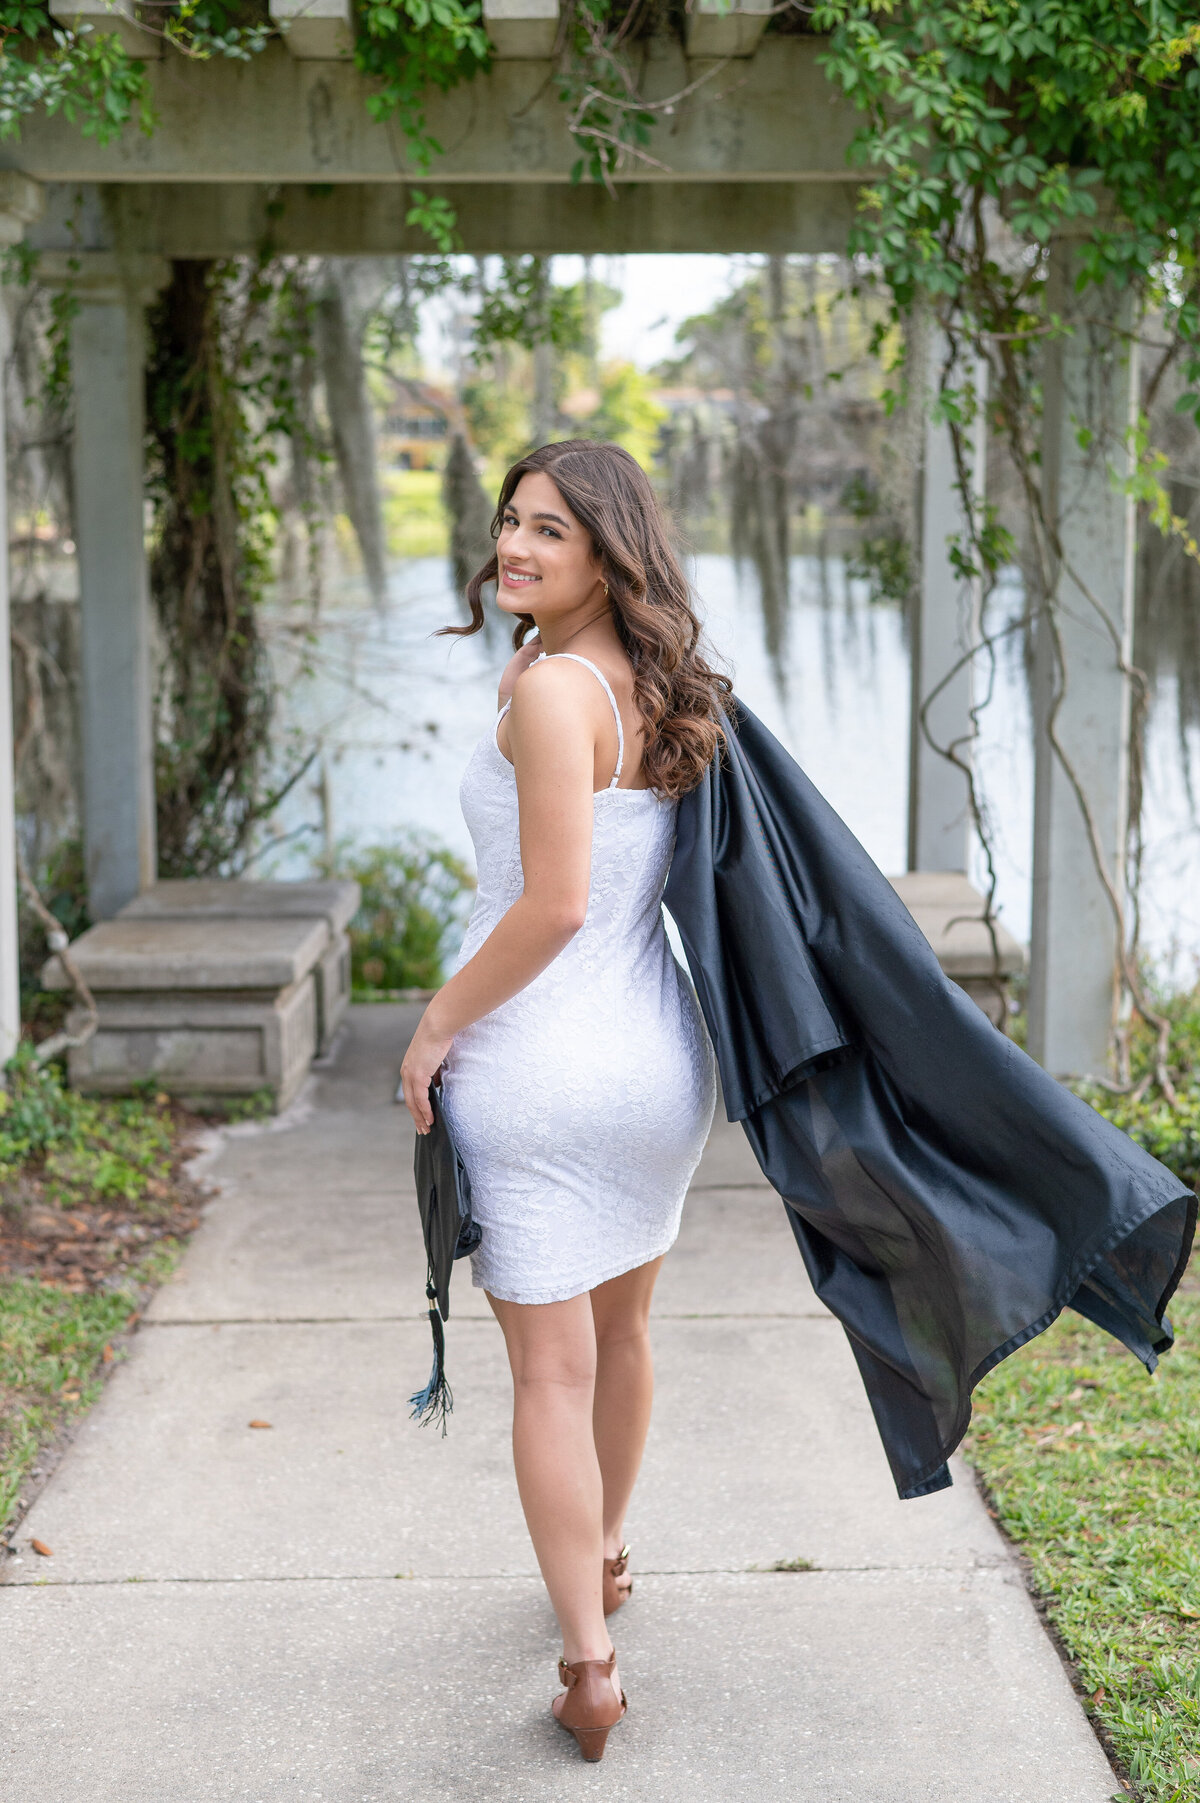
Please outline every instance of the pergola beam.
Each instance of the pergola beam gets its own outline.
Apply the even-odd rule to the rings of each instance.
[[[824,253],[844,249],[858,193],[854,183],[716,182],[629,184],[613,196],[596,183],[573,188],[560,183],[493,185],[446,183],[437,188],[453,205],[463,249],[473,254],[626,254],[639,252]],[[371,256],[429,251],[428,237],[405,221],[413,200],[409,183],[399,180],[391,184],[359,183],[318,188],[293,183],[277,189],[255,184],[114,184],[100,190],[71,182],[48,186],[46,215],[28,241],[40,251],[105,250],[116,239],[132,251],[181,259],[259,254],[265,249],[281,254]]]
[[[445,149],[428,172],[416,166],[397,123],[375,121],[366,106],[376,87],[350,63],[305,60],[274,42],[246,62],[166,56],[147,71],[157,125],[148,137],[130,124],[114,142],[101,146],[60,117],[23,120],[20,137],[0,146],[0,167],[18,168],[42,181],[314,184],[413,181],[424,187],[463,182],[502,186],[569,182],[580,151],[568,130],[549,61],[504,60],[445,94],[431,91],[423,101],[428,131]],[[856,112],[828,81],[817,63],[818,43],[800,38],[765,39],[755,57],[729,64],[687,58],[675,40],[652,40],[643,78],[648,99],[667,98],[707,76],[659,125],[651,149],[659,165],[633,161],[621,185],[726,181],[853,184],[864,178],[848,172],[844,154],[858,122]]]
[[[686,16],[686,44],[690,55],[700,57],[749,57],[755,52],[773,10],[761,0],[695,0]]]

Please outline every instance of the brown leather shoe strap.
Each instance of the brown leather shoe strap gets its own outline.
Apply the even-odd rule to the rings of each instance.
[[[579,1661],[568,1664],[561,1655],[558,1662],[558,1672],[560,1681],[569,1691],[574,1689],[581,1679],[586,1668],[593,1667],[611,1676],[616,1660],[616,1652],[614,1646],[607,1660]]]

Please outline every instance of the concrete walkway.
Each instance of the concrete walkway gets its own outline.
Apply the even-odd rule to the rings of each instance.
[[[178,1276],[160,1292],[124,1364],[21,1529],[0,1596],[0,1791],[6,1803],[486,1803],[541,1803],[583,1795],[670,1803],[1106,1803],[1117,1787],[1009,1558],[963,1470],[952,1492],[906,1504],[897,1502],[842,1332],[810,1294],[778,1201],[762,1185],[738,1129],[716,1129],[658,1291],[658,1412],[629,1530],[635,1549],[637,1595],[615,1624],[631,1711],[601,1767],[587,1767],[549,1719],[556,1634],[521,1519],[508,1457],[508,1383],[499,1332],[460,1271],[453,1294],[448,1360],[457,1403],[446,1440],[408,1423],[403,1400],[425,1377],[430,1357],[406,1115],[390,1103],[412,1009],[354,1009],[348,1040],[299,1124],[230,1138],[215,1169],[221,1186]],[[53,1548],[52,1560],[29,1552],[31,1535]],[[815,1571],[771,1570],[802,1559]]]

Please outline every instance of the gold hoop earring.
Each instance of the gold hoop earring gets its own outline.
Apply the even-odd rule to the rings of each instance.
[[[607,582],[603,582],[603,586],[605,598],[608,598],[609,594],[609,586]]]

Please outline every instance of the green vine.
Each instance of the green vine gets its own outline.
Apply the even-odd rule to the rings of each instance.
[[[1163,312],[1189,376],[1185,403],[1199,420],[1200,351],[1200,219],[1195,204],[1200,169],[1200,27],[1173,5],[1101,4],[1094,0],[953,0],[907,6],[896,0],[831,0],[814,8],[813,28],[832,34],[821,60],[828,75],[866,116],[850,154],[873,171],[850,247],[875,262],[900,314],[925,295],[949,334],[961,334],[1002,365],[1004,425],[1011,431],[1037,414],[1028,404],[1037,380],[1030,354],[1046,335],[1062,328],[1045,304],[1048,244],[1055,233],[1088,222],[1078,239],[1080,281],[1127,284]],[[1025,254],[1004,257],[1003,236],[1017,239]]]
[[[0,5],[0,138],[17,136],[23,119],[40,108],[50,117],[60,113],[84,135],[105,144],[117,137],[132,120],[147,134],[155,125],[145,61],[129,51],[116,33],[83,23],[72,29],[53,19],[44,0],[4,0]],[[160,35],[182,53],[202,60],[221,55],[245,61],[279,33],[265,18],[252,16],[253,7],[228,0],[184,0],[167,12]]]
[[[960,571],[993,578],[1012,547],[991,510],[974,503],[969,436],[976,401],[969,366],[981,360],[990,371],[992,424],[1002,432],[1020,480],[1038,568],[1035,579],[1062,682],[1063,643],[1053,598],[1063,548],[1043,506],[1040,475],[1041,345],[1071,328],[1050,304],[1050,245],[1056,235],[1070,236],[1079,288],[1102,283],[1132,292],[1141,313],[1154,308],[1167,332],[1146,391],[1151,398],[1176,358],[1187,379],[1180,405],[1200,420],[1200,220],[1194,200],[1200,169],[1200,26],[1172,4],[1101,4],[1099,0],[880,0],[831,0],[814,8],[813,27],[831,35],[821,64],[865,117],[850,155],[872,171],[851,243],[886,285],[896,320],[924,307],[941,326],[949,352],[937,376],[937,412],[947,422],[955,447],[968,534],[955,553]],[[1098,839],[1089,800],[1055,731],[1056,701],[1047,719],[1050,742],[1084,816],[1101,882],[1112,905],[1121,947],[1123,980],[1135,1009],[1157,1034],[1156,1078],[1167,1100],[1175,1101],[1168,1065],[1170,1023],[1146,991],[1117,884]],[[1136,464],[1127,486],[1157,521],[1194,549],[1164,485],[1165,461],[1150,444],[1144,419],[1126,445]],[[1145,714],[1146,682],[1116,643],[1113,652],[1131,683],[1137,725],[1130,792],[1141,792],[1137,743]],[[965,769],[977,826],[990,860],[986,821],[970,770],[955,748],[936,747]],[[1116,1038],[1121,1082],[1130,1083],[1127,1030]],[[985,633],[981,649],[994,658],[994,639]]]
[[[409,158],[419,171],[427,171],[444,148],[429,130],[424,107],[429,90],[447,91],[489,65],[492,49],[483,25],[481,0],[369,0],[359,8],[355,55],[356,67],[379,84],[366,103],[370,115],[380,122],[395,120],[405,136]],[[414,189],[406,223],[425,231],[443,255],[459,248],[454,209],[445,198]]]
[[[82,135],[105,143],[115,138],[132,118],[146,131],[152,130],[153,121],[145,79],[145,63],[131,57],[114,33],[67,29],[52,21],[47,7],[38,0],[8,0],[0,6],[0,137],[9,138],[18,134],[21,120],[41,107],[50,116],[60,113],[79,128]]]
[[[147,379],[147,480],[155,515],[149,573],[164,649],[157,700],[157,778],[159,867],[162,876],[216,875],[237,867],[254,823],[275,808],[283,790],[270,790],[264,778],[272,711],[271,683],[258,626],[258,605],[270,574],[270,536],[277,513],[267,483],[275,443],[305,435],[303,363],[311,354],[308,301],[299,272],[281,260],[252,267],[186,260],[173,263],[171,280],[151,311]]]

